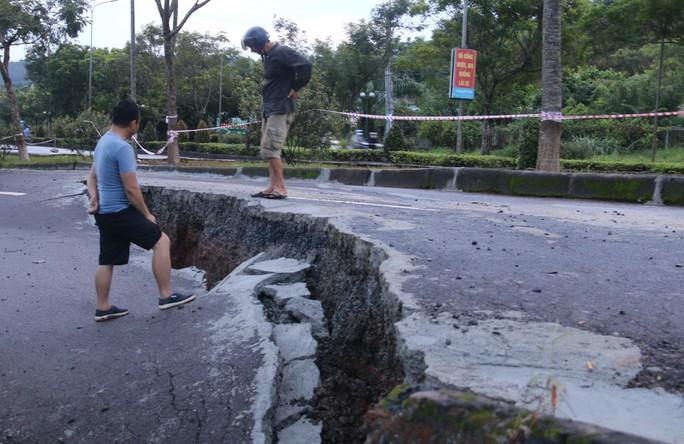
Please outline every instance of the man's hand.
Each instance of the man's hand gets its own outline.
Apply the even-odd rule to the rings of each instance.
[[[149,221],[155,224],[157,224],[156,218],[153,214],[149,213],[146,217]]]
[[[89,201],[88,214],[94,214],[98,211],[99,207],[99,201],[97,196],[92,196]]]
[[[298,100],[299,98],[299,91],[291,90],[288,95],[288,98],[290,98],[293,100]]]

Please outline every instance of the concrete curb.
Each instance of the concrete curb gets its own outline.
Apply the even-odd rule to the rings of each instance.
[[[432,442],[447,442],[457,444],[493,442],[530,442],[542,444],[571,443],[619,444],[656,444],[656,441],[609,430],[589,424],[545,415],[540,413],[518,409],[509,403],[476,395],[470,392],[440,389],[427,386],[413,386],[403,385],[396,388],[366,415],[367,443],[372,444],[390,442],[400,444],[418,442],[421,437],[429,436]]]
[[[386,169],[382,170],[339,168],[335,169],[296,167],[285,169],[285,177],[292,178],[337,182],[347,185],[418,189],[453,190],[468,192],[540,197],[570,198],[639,203],[649,202],[662,205],[684,206],[684,177],[660,175],[573,173],[552,173],[498,169],[470,168],[440,168]],[[268,177],[268,169],[264,167],[220,168],[172,167],[142,166],[141,170],[218,174],[228,176]]]
[[[294,167],[285,169],[285,177],[291,179],[330,181],[355,186],[371,186],[416,189],[452,190],[477,193],[486,193],[538,197],[571,198],[636,203],[649,203],[673,206],[684,206],[684,177],[664,175],[577,173],[552,173],[498,169],[470,168],[447,168],[371,169]],[[268,177],[268,167],[180,167],[143,165],[138,168],[145,171],[216,174],[226,176]],[[87,169],[87,165],[68,164],[17,166],[22,169]]]

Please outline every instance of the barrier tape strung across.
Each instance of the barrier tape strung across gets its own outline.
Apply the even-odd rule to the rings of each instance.
[[[21,136],[24,134],[18,134],[10,136],[9,136],[2,138],[0,138],[0,141],[16,138]]]
[[[162,153],[166,148],[178,138],[179,134],[188,133],[207,131],[215,131],[224,129],[239,128],[247,127],[251,125],[260,124],[262,121],[252,121],[244,124],[240,124],[236,125],[232,124],[215,127],[199,129],[189,130],[171,130],[167,132],[168,136],[168,141],[161,149],[154,153],[147,150],[136,140],[135,141],[138,146],[145,152],[150,155],[158,155]]]
[[[143,145],[141,145],[137,138],[138,137],[133,136],[132,139],[141,150],[148,155],[161,155],[172,142],[173,140],[170,136],[168,140],[165,145],[155,152],[147,150]]]
[[[649,113],[621,114],[577,115],[564,115],[558,112],[549,112],[520,114],[498,115],[472,116],[404,116],[380,115],[336,111],[328,110],[311,110],[311,111],[331,113],[356,118],[365,118],[379,120],[402,121],[460,121],[499,120],[510,120],[528,118],[538,118],[543,121],[567,121],[580,120],[603,119],[621,119],[634,118],[657,117],[684,117],[684,111]]]
[[[30,145],[35,146],[44,145],[50,143],[55,142],[54,138],[49,140],[43,142],[31,143],[30,144]]]
[[[321,109],[301,111],[303,113],[320,112],[340,115],[352,118],[364,118],[377,120],[400,121],[471,121],[494,120],[510,120],[530,118],[537,118],[543,121],[554,121],[558,122],[582,120],[611,119],[645,118],[650,117],[684,117],[684,111],[623,114],[572,115],[564,115],[559,112],[526,113],[501,115],[469,116],[406,116],[380,115],[338,111]],[[242,128],[262,123],[258,120],[236,125],[232,124],[200,129],[176,130],[171,130],[167,133],[169,137],[167,143],[161,148],[155,152],[146,149],[134,138],[135,142],[141,150],[150,155],[161,155],[167,147],[177,139],[180,134],[236,128]]]

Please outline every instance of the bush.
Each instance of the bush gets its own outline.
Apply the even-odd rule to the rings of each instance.
[[[581,136],[562,143],[561,152],[561,158],[568,159],[588,159],[595,155],[603,155],[610,154],[617,151],[617,143],[615,140],[607,138],[603,139],[598,139],[591,137],[583,137]]]
[[[148,121],[148,122],[145,127],[142,134],[142,140],[146,142],[154,141],[157,140],[157,136],[155,126],[151,121]]]
[[[509,158],[489,156],[446,154],[418,153],[414,152],[392,152],[389,157],[393,163],[423,166],[465,167],[500,168],[514,168],[516,163],[515,159]]]
[[[245,133],[226,132],[217,135],[217,142],[228,144],[236,144],[245,143],[246,135]]]
[[[408,149],[407,143],[400,125],[395,123],[391,128],[386,137],[384,141],[384,146],[386,151],[400,151]]]
[[[536,166],[540,128],[540,124],[539,120],[528,119],[512,122],[504,128],[499,128],[499,133],[505,144],[504,150],[508,152],[517,152],[517,168],[522,169],[535,168]]]
[[[188,128],[186,123],[181,119],[177,121],[175,129],[179,131],[187,131]],[[189,142],[189,133],[185,132],[187,133],[180,133],[178,136],[179,143],[185,143]]]
[[[200,120],[197,126],[198,132],[194,133],[194,141],[197,143],[210,143],[210,132],[205,130],[208,128],[207,124],[204,120]]]
[[[684,165],[672,163],[653,163],[631,162],[609,161],[575,160],[561,160],[561,168],[566,171],[595,172],[610,172],[633,173],[677,174],[684,174]]]

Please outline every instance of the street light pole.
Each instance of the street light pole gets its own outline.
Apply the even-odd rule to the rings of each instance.
[[[222,52],[220,55],[221,59],[220,70],[220,78],[218,108],[218,113],[216,126],[218,127],[221,125],[222,103],[222,93],[223,75],[223,71],[224,55]]]
[[[130,55],[130,87],[131,91],[130,94],[132,100],[136,101],[136,69],[135,65],[136,53],[136,46],[135,23],[135,0],[131,0],[131,32]]]
[[[88,110],[91,110],[92,106],[92,73],[93,61],[92,57],[93,51],[93,27],[94,22],[93,15],[94,8],[101,5],[118,1],[119,0],[108,0],[92,5],[90,9],[90,25],[91,29],[90,32],[90,40],[89,63],[89,69],[88,96]]]

